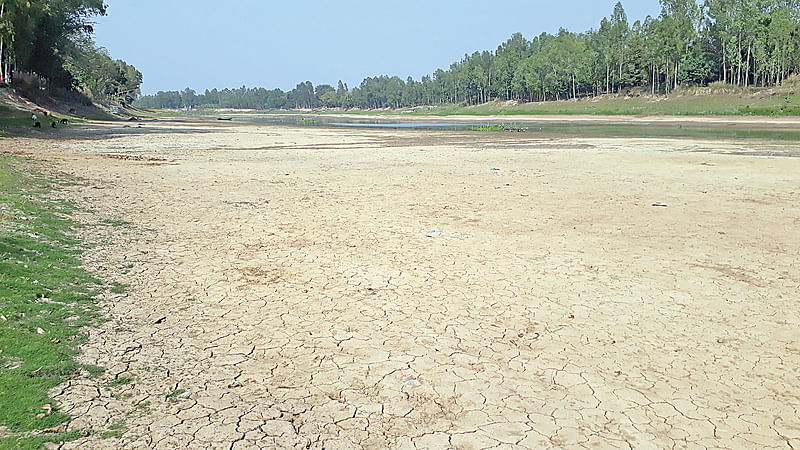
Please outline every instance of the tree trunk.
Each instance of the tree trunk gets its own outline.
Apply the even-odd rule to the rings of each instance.
[[[749,84],[749,79],[751,51],[751,44],[748,44],[745,75],[744,81],[744,85],[746,88]]]
[[[678,80],[679,64],[680,64],[679,60],[676,60],[675,70],[674,77],[674,88],[676,91],[679,85]]]
[[[738,67],[737,70],[737,85],[742,85],[742,65],[741,56],[742,52],[741,45],[741,37],[737,37],[737,49],[738,49],[737,53],[739,61]]]
[[[575,80],[575,76],[573,72],[572,77],[572,89],[573,99],[575,99],[577,98],[576,93]]]
[[[654,63],[652,66],[652,80],[651,97],[654,97],[655,95],[656,72],[656,68]]]
[[[488,73],[488,90],[487,88],[488,94],[488,101],[491,101],[491,68],[490,66]]]
[[[723,78],[722,80],[724,84],[727,84],[727,79],[726,64],[726,45],[723,39],[722,57],[723,55],[722,62],[722,68]]]
[[[0,80],[7,83],[10,81],[6,79],[7,65],[5,62],[4,44],[4,40],[2,36],[0,36]],[[4,16],[5,12],[5,1],[0,4],[0,22]]]
[[[610,74],[610,67],[608,63],[606,65],[606,94],[610,94],[610,86],[609,82]]]

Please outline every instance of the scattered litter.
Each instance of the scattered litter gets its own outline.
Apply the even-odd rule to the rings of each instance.
[[[45,331],[41,328],[37,328],[37,334],[44,335],[45,333]]]
[[[416,377],[410,376],[404,380],[404,384],[405,384],[410,387],[417,387],[421,386],[421,383]]]
[[[160,324],[164,322],[167,318],[168,317],[164,316],[155,321],[154,324]]]
[[[492,168],[489,170],[494,171],[501,171],[501,169],[499,168]]]
[[[668,205],[663,203],[657,202],[656,202],[651,205],[651,206],[656,207],[667,207]]]
[[[58,427],[53,427],[51,428],[47,428],[40,431],[42,433],[61,433],[65,431],[62,428]]]
[[[43,413],[37,414],[37,418],[41,418],[52,413],[52,406],[49,404],[44,404],[40,409],[46,411]]]
[[[425,236],[430,238],[433,237],[437,237],[441,235],[441,232],[438,230],[434,229],[432,230]]]
[[[52,339],[51,342],[55,344],[59,344],[60,343],[60,339],[56,338]]]

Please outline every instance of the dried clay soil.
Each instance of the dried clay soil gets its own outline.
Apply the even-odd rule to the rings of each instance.
[[[541,139],[525,134],[337,129],[156,121],[143,125],[99,124],[65,131],[63,140],[5,139],[4,150],[23,152],[80,181],[64,193],[87,211],[85,238],[96,244],[86,255],[87,266],[105,279],[131,285],[125,293],[106,295],[103,304],[111,320],[91,332],[80,361],[107,368],[103,377],[80,376],[52,392],[61,409],[75,417],[67,428],[97,431],[63,448],[270,448],[274,447],[461,448],[800,448],[800,149],[791,143],[665,139]]]

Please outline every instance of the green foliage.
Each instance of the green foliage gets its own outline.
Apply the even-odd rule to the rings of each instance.
[[[187,393],[187,389],[179,388],[167,393],[165,396],[165,400],[170,402],[174,402],[179,400],[183,394]]]
[[[51,433],[32,436],[25,434],[0,438],[0,450],[38,450],[45,447],[46,443],[60,443],[75,440],[85,435],[85,433],[79,430],[75,430],[65,433]]]
[[[131,384],[134,380],[133,378],[129,377],[120,377],[106,384],[110,387],[115,387],[127,385]]]
[[[90,38],[93,31],[91,19],[95,16],[105,14],[106,7],[101,0],[0,0],[0,79],[8,81],[12,76],[11,68],[37,78],[37,83],[52,92],[62,89],[78,88],[90,92],[95,99],[109,99],[131,102],[138,96],[142,75],[133,67],[122,61],[112,61],[105,51],[96,47]]]
[[[0,105],[0,137],[7,135],[20,128],[32,126],[31,121],[30,113]]]
[[[779,85],[793,74],[800,73],[800,4],[797,0],[706,0],[701,7],[696,0],[660,0],[661,14],[630,24],[622,4],[618,2],[609,16],[601,20],[597,29],[576,33],[562,29],[556,34],[543,33],[529,40],[517,32],[493,51],[475,52],[450,65],[448,70],[439,69],[419,81],[386,75],[365,78],[357,87],[350,89],[340,81],[336,89],[329,85],[314,86],[308,81],[299,84],[290,92],[251,89],[208,91],[197,99],[177,91],[143,97],[137,105],[158,108],[191,108],[196,104],[207,106],[263,109],[336,107],[374,109],[450,105],[478,105],[493,101],[543,102],[552,100],[596,98],[603,94],[647,93],[652,97],[669,94],[689,86],[704,86],[717,81],[742,87]],[[763,110],[778,114],[789,114],[793,107]],[[610,109],[620,114],[636,113],[636,108]]]
[[[27,164],[22,160],[0,155],[0,299],[0,374],[0,424],[16,435],[0,440],[0,447],[36,448],[46,441],[62,441],[72,435],[61,434],[31,437],[24,432],[55,427],[69,419],[54,406],[51,414],[42,414],[42,405],[52,404],[46,393],[82,368],[72,359],[83,339],[79,335],[80,329],[97,321],[94,297],[101,287],[99,282],[81,269],[79,245],[69,231],[76,225],[67,218],[72,209],[71,205],[47,200],[47,192],[54,188],[43,180],[24,175],[17,169]]]
[[[94,48],[93,44],[89,42],[89,47],[70,56],[65,63],[65,68],[73,75],[75,84],[88,90],[95,99],[111,99],[131,103],[139,96],[139,88],[143,80],[142,74],[133,66],[121,60],[112,60],[103,49]]]
[[[782,115],[800,115],[800,95],[792,94],[781,96],[757,96],[741,88],[729,87],[709,87],[690,92],[652,99],[646,96],[622,97],[604,97],[592,100],[536,102],[507,105],[501,102],[494,102],[473,106],[444,106],[430,107],[416,111],[412,115],[572,115],[584,114],[607,115],[640,115],[644,114],[665,115],[740,115],[744,114],[777,116]]]

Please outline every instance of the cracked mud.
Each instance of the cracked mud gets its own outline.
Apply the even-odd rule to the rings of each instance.
[[[84,220],[122,219],[133,223],[127,227],[90,227],[86,238],[97,244],[87,255],[87,266],[109,280],[130,284],[128,292],[104,298],[110,321],[90,332],[81,361],[108,369],[102,377],[81,376],[53,392],[61,409],[75,417],[67,428],[99,431],[62,448],[267,448],[271,447],[518,448],[800,448],[800,207],[800,158],[762,156],[797,152],[787,144],[639,139],[584,139],[544,140],[497,134],[174,124],[148,133],[127,131],[117,125],[97,126],[92,140],[41,141],[21,139],[5,141],[84,181],[66,194],[94,213]]]

